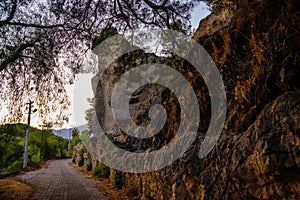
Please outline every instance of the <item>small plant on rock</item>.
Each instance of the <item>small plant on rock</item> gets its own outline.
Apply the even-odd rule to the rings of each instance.
[[[118,188],[116,189],[121,189],[123,187],[123,183],[122,174],[120,171],[116,171],[116,172],[113,179],[113,187]]]
[[[90,162],[88,163],[87,163],[86,167],[87,171],[92,171],[92,163]]]
[[[78,167],[79,165],[80,167],[84,165],[84,157],[81,157],[78,163]]]
[[[93,175],[97,177],[98,178],[108,178],[110,174],[110,168],[107,166],[103,164],[101,164],[95,168],[93,172]]]

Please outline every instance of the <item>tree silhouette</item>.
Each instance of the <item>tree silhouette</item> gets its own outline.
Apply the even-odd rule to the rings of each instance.
[[[179,1],[157,0],[111,0],[107,1],[99,0],[54,0],[50,1],[26,0],[6,0],[0,2],[0,84],[1,89],[0,95],[2,100],[9,102],[8,107],[10,111],[8,117],[9,121],[19,121],[22,116],[24,102],[30,97],[34,97],[40,116],[44,116],[53,111],[59,111],[57,115],[58,118],[64,115],[63,110],[66,110],[69,104],[64,85],[73,83],[75,75],[78,71],[80,67],[86,52],[92,47],[92,42],[100,33],[104,29],[108,27],[115,27],[118,32],[123,33],[130,29],[143,26],[149,26],[168,27],[179,20],[184,24],[188,24],[191,10],[200,0]]]

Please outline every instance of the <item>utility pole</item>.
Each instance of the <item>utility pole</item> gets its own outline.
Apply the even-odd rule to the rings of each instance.
[[[25,151],[24,156],[23,168],[27,168],[28,156],[28,145],[29,137],[30,123],[30,119],[32,112],[31,114],[32,105],[34,102],[30,100],[28,101],[30,102],[26,104],[29,104],[29,110],[28,115],[27,126],[28,124],[26,132]],[[36,112],[36,109],[33,111]]]
[[[68,145],[68,157],[70,157],[70,143],[71,133],[72,129],[70,127],[69,132]]]
[[[41,126],[42,128],[41,133],[41,137],[40,152],[40,163],[42,161],[43,157],[43,145],[44,131],[44,127],[46,127],[43,123]]]
[[[42,144],[45,143],[44,140],[47,139],[47,132],[49,129],[50,128],[53,126],[51,122],[49,122],[45,124],[46,123],[44,123],[40,125],[42,128],[41,133],[41,137],[40,152],[40,163],[44,158],[44,153],[43,149],[45,145]],[[44,129],[44,128],[46,128],[46,133]]]

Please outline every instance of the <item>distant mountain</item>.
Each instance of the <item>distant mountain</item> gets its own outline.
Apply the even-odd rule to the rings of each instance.
[[[87,130],[88,128],[87,124],[84,125],[78,126],[72,128],[66,129],[68,128],[60,129],[54,129],[52,132],[56,135],[64,138],[67,139],[69,138],[69,134],[71,139],[72,139],[72,130],[75,128],[77,128],[81,134],[84,130]]]
[[[81,132],[79,133],[81,133],[86,130],[88,130],[88,125],[86,124],[84,125],[83,125],[75,127],[76,128]]]

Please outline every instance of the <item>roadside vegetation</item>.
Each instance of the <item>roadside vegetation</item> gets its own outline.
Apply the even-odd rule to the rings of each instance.
[[[24,156],[25,134],[27,125],[23,124],[7,124],[3,125],[0,125],[0,150],[1,148],[0,157],[0,172],[4,173],[21,170],[22,168]],[[45,161],[50,159],[67,157],[68,141],[67,139],[64,139],[53,134],[51,129],[41,130],[31,127],[30,130],[28,154],[28,166],[36,168]]]

